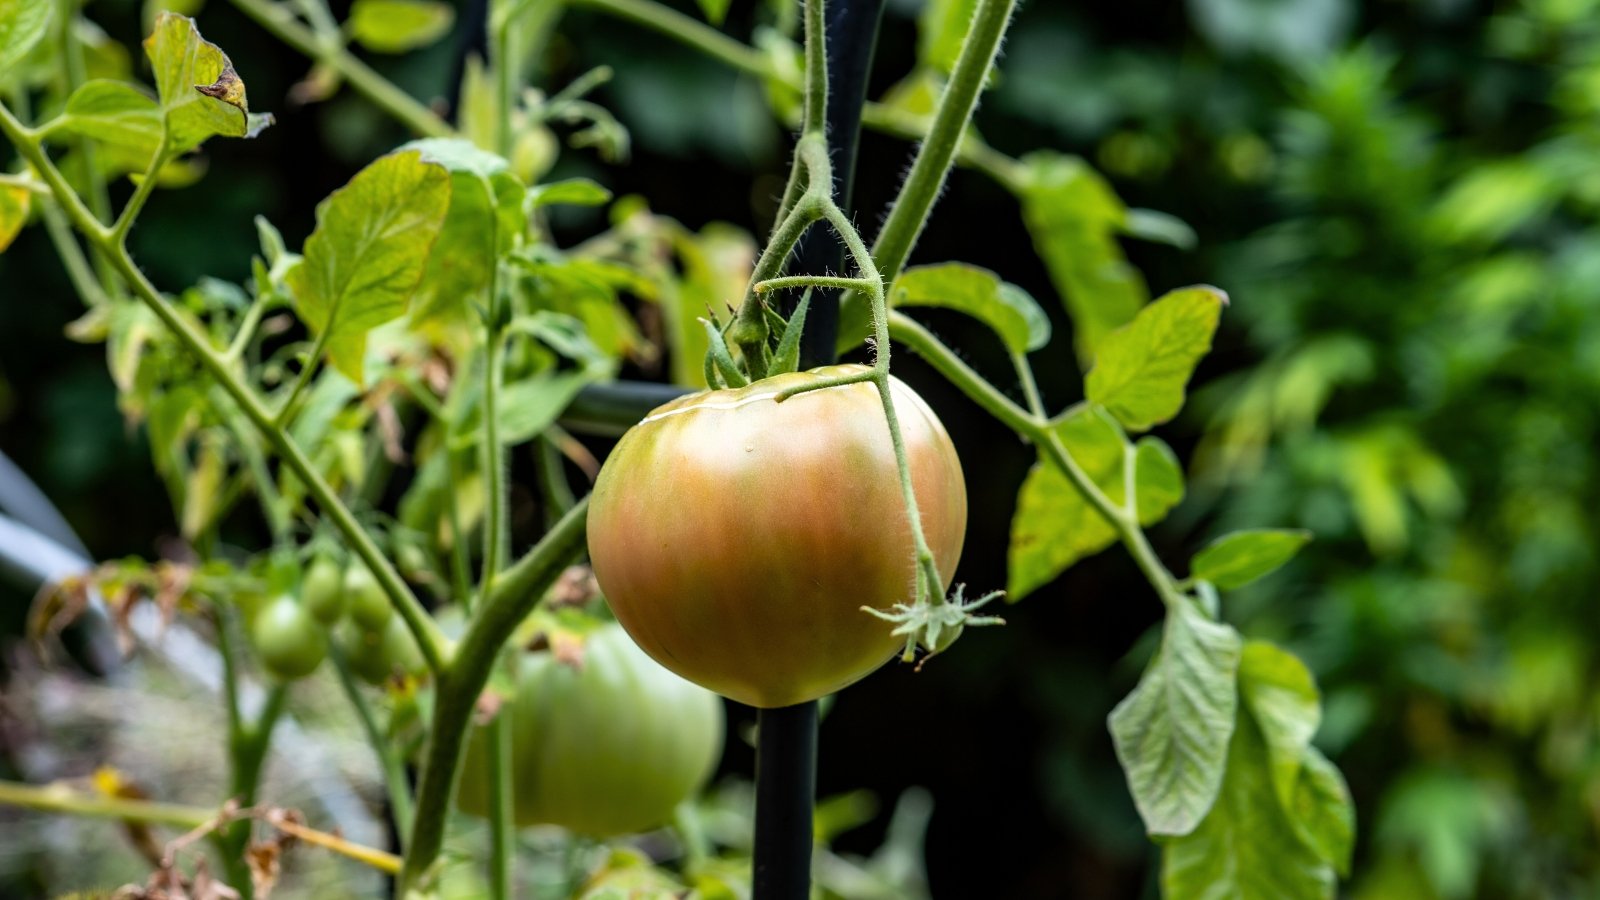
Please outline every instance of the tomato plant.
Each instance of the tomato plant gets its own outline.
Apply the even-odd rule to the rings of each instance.
[[[897,479],[895,451],[872,386],[863,382],[777,399],[782,390],[866,369],[861,366],[840,366],[771,377],[742,387],[693,394],[660,407],[627,433],[609,456],[596,482],[589,512],[589,547],[599,584],[618,620],[655,660],[695,683],[752,706],[781,708],[835,692],[881,666],[903,642],[885,622],[861,614],[863,604],[886,609],[915,600],[915,554]],[[967,496],[960,462],[939,418],[914,391],[896,379],[894,393],[924,528],[940,565],[941,589],[949,585],[965,539]]]
[[[505,699],[500,712],[511,720],[515,821],[520,825],[553,824],[599,838],[635,833],[672,822],[675,809],[703,787],[722,752],[723,708],[717,698],[656,664],[614,623],[584,635],[575,659],[562,659],[548,650],[524,654],[517,659],[514,693]],[[470,743],[458,800],[461,809],[477,816],[489,815],[488,751],[483,730],[478,730]]]
[[[839,62],[846,46],[870,60],[878,7],[826,0],[770,11],[755,47],[651,0],[573,0],[657,30],[761,79],[775,115],[800,131],[766,242],[712,228],[694,232],[585,178],[549,179],[561,141],[610,165],[626,157],[627,130],[590,94],[609,74],[599,68],[550,93],[534,88],[532,68],[566,4],[492,2],[470,29],[489,54],[465,53],[452,122],[387,80],[355,54],[412,50],[449,32],[452,8],[432,0],[357,0],[344,24],[322,0],[233,2],[315,62],[296,99],[320,99],[348,85],[418,137],[380,154],[319,204],[298,249],[262,217],[247,280],[163,293],[136,261],[128,238],[153,197],[202,173],[193,152],[217,138],[253,139],[274,121],[249,106],[242,71],[184,15],[159,11],[142,46],[155,90],[138,85],[125,53],[86,54],[97,33],[76,4],[0,0],[0,132],[20,159],[0,179],[0,250],[28,220],[41,221],[86,309],[71,333],[105,343],[127,418],[142,424],[173,506],[183,565],[98,573],[45,593],[47,609],[82,612],[97,586],[125,625],[146,598],[168,615],[202,616],[222,673],[229,786],[221,812],[0,785],[0,798],[195,830],[160,857],[151,885],[196,885],[176,856],[201,834],[212,838],[232,891],[268,890],[287,839],[253,840],[270,828],[391,874],[401,896],[439,894],[464,759],[471,766],[459,804],[489,818],[481,894],[514,896],[522,856],[570,858],[563,894],[590,884],[735,885],[753,868],[759,896],[809,894],[816,698],[849,685],[899,650],[907,662],[946,652],[1001,592],[950,591],[966,537],[967,487],[949,435],[917,393],[891,375],[891,355],[907,348],[1039,454],[1016,499],[1008,592],[1018,601],[1084,557],[1119,543],[1130,553],[1165,621],[1137,688],[1109,712],[1110,738],[1147,831],[1161,840],[1163,887],[1170,896],[1328,895],[1355,839],[1352,804],[1340,772],[1311,742],[1322,712],[1312,675],[1294,656],[1225,622],[1220,597],[1289,561],[1310,535],[1262,528],[1225,535],[1174,573],[1146,534],[1184,498],[1184,469],[1155,429],[1177,416],[1229,299],[1203,284],[1152,296],[1120,251],[1119,235],[1184,233],[1186,226],[1128,210],[1084,161],[1046,150],[1016,160],[987,145],[971,124],[1017,4],[1014,0],[936,1],[923,19],[917,72],[868,106],[866,73]],[[331,673],[369,742],[398,840],[392,853],[313,828],[257,797],[269,745],[292,700],[285,682],[317,670],[332,622],[338,647]],[[909,263],[956,163],[975,167],[1017,198],[1074,334],[1051,354],[1052,320],[1036,298],[994,272],[961,262]],[[706,836],[692,803],[715,760],[722,729],[716,697],[660,669],[652,658],[693,682],[762,708],[755,841]],[[870,242],[849,197],[856,125],[915,139],[917,154]],[[1010,367],[995,384],[908,312],[928,306],[964,313],[991,329]],[[681,860],[648,843],[523,848],[517,822],[555,822],[576,835],[615,835],[664,824],[672,813]],[[583,663],[518,648],[561,639],[598,592],[621,621],[590,636]],[[574,484],[599,464],[568,427],[624,434],[587,497]],[[611,207],[598,232],[568,242],[553,207]],[[1082,399],[1053,413],[1034,375],[1045,360]],[[266,676],[257,703],[242,689],[255,675],[234,639],[241,611]],[[663,390],[618,375],[668,369],[678,388],[707,390],[658,408]],[[235,550],[223,527],[247,518],[266,536],[255,550]],[[831,262],[791,263],[805,239],[840,244]],[[322,551],[335,532],[344,569],[319,556],[301,580],[297,562]],[[846,35],[824,3],[869,19]],[[599,591],[571,569],[589,547]],[[769,882],[776,845],[790,849],[780,884]],[[264,582],[272,599],[252,616],[244,602]],[[866,344],[857,364],[811,368]],[[816,872],[857,871],[836,854]],[[720,23],[728,5],[706,0],[707,18]]]

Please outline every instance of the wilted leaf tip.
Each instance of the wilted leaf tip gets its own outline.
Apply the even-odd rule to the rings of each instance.
[[[243,109],[247,108],[245,85],[230,63],[224,67],[215,82],[209,85],[195,85],[195,89],[205,95],[222,101]]]

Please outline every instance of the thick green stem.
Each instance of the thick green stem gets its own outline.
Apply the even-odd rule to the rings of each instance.
[[[402,123],[414,133],[425,136],[447,137],[455,134],[454,129],[433,111],[369,67],[340,44],[322,39],[311,29],[299,21],[287,7],[272,0],[232,0],[233,4],[268,31],[304,55],[336,71],[358,92]]]
[[[951,76],[928,131],[908,175],[872,248],[885,279],[892,280],[903,266],[926,223],[929,213],[943,186],[994,63],[1016,0],[980,0]]]
[[[506,530],[506,510],[505,453],[499,437],[498,418],[502,335],[498,325],[503,298],[499,296],[496,277],[491,279],[488,322],[485,328],[483,416],[483,447],[487,502],[485,517],[483,566],[479,594],[486,595],[499,571],[503,536]],[[491,897],[504,900],[512,895],[513,864],[515,856],[515,823],[511,801],[514,788],[510,759],[510,729],[508,723],[512,708],[507,704],[488,727],[490,750],[489,767],[491,844],[489,885]],[[488,605],[480,602],[480,612]]]
[[[514,868],[516,837],[513,800],[515,787],[511,763],[512,751],[512,730],[509,719],[513,711],[513,704],[506,703],[486,728],[490,751],[489,788],[491,837],[490,870],[490,896],[498,900],[514,896]]]
[[[828,79],[823,4],[817,0],[808,0],[804,7],[804,42],[805,52],[804,87],[804,101],[802,134],[825,134],[827,126]]]
[[[414,635],[431,670],[441,671],[450,652],[444,637],[402,578],[299,446],[285,431],[277,427],[263,402],[234,370],[228,360],[193,323],[168,302],[135,264],[124,246],[114,240],[112,230],[97,221],[33,138],[33,133],[16,120],[5,105],[0,103],[0,129],[52,189],[61,208],[82,234],[111,260],[117,272],[234,401],[306,488],[363,562],[367,564]]]
[[[449,805],[453,797],[471,716],[503,645],[565,568],[584,551],[588,498],[579,502],[528,554],[496,578],[461,639],[450,669],[438,677],[434,715],[417,797],[416,818],[401,881],[401,893],[420,885],[439,857]]]

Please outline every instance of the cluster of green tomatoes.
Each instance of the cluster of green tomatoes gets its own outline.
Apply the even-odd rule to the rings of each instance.
[[[280,590],[246,610],[252,644],[264,671],[281,681],[293,681],[314,673],[329,653],[330,643],[335,644],[351,672],[369,683],[380,684],[394,676],[420,673],[426,667],[417,644],[371,572],[364,564],[353,559],[343,566],[330,555],[319,555],[310,563],[299,582],[298,591]]]

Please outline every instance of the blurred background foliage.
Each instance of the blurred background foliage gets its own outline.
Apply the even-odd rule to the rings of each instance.
[[[1129,241],[1127,253],[1157,291],[1200,280],[1224,286],[1234,299],[1190,410],[1163,433],[1190,464],[1191,495],[1155,536],[1169,560],[1234,527],[1306,527],[1318,537],[1287,570],[1229,598],[1228,619],[1296,650],[1317,672],[1327,708],[1318,743],[1349,777],[1362,832],[1348,895],[1362,898],[1591,897],[1600,894],[1600,729],[1595,611],[1600,393],[1600,7],[1594,0],[1476,3],[1463,0],[1203,0],[1082,4],[1038,0],[1023,7],[978,125],[991,145],[1014,156],[1042,147],[1082,155],[1130,205],[1176,214],[1196,231],[1193,249]],[[884,812],[835,844],[867,855],[884,841],[892,799],[913,785],[932,792],[926,868],[934,897],[1140,897],[1153,895],[1156,852],[1145,840],[1112,752],[1104,717],[1146,660],[1160,608],[1129,560],[1110,552],[1081,563],[918,675],[894,665],[842,695],[823,724],[821,792],[876,791]],[[633,134],[626,164],[564,152],[551,177],[588,175],[695,230],[722,221],[760,234],[775,208],[788,144],[760,82],[636,27],[575,9],[539,63],[552,90],[601,63],[616,74],[596,95]],[[43,484],[99,558],[156,553],[177,528],[141,437],[125,430],[101,350],[60,337],[79,309],[41,230],[29,230],[0,262],[0,446]],[[158,196],[134,236],[135,255],[160,285],[191,285],[203,274],[242,281],[256,240],[250,217],[263,212],[297,245],[311,229],[315,202],[405,135],[350,91],[308,106],[288,99],[308,64],[217,0],[199,14],[208,38],[228,49],[249,83],[253,105],[279,117],[259,140],[216,148],[198,185]],[[895,361],[944,416],[968,465],[973,521],[959,579],[984,588],[1004,584],[1009,516],[1032,453],[909,357]],[[1012,197],[982,174],[956,174],[914,261],[963,260],[992,268],[1041,298],[1053,293]],[[858,218],[878,216],[910,154],[904,141],[867,134],[856,187]],[[422,98],[447,94],[465,15],[454,37],[415,54],[376,60],[389,76]],[[871,93],[879,97],[916,59],[918,0],[890,0]],[[958,315],[927,318],[990,376],[1006,369],[1001,348]],[[150,10],[130,0],[95,0],[93,18],[131,45]],[[557,222],[566,243],[603,228],[603,212],[571,209]],[[1069,366],[1047,366],[1041,387],[1052,407],[1070,403]],[[735,2],[725,30],[746,39],[765,10]],[[749,749],[733,742],[724,771],[749,773]],[[11,593],[1,609],[16,632],[27,597]]]

